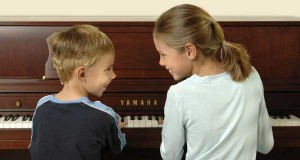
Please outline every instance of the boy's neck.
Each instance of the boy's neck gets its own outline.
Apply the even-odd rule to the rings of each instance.
[[[81,97],[85,97],[89,96],[85,93],[81,91],[80,87],[77,87],[81,85],[75,85],[71,82],[66,82],[68,83],[64,83],[63,89],[58,93],[57,94],[56,93],[54,97],[60,100],[64,101],[77,100],[81,98]]]

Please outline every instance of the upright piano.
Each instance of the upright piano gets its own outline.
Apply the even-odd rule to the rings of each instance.
[[[8,22],[0,22],[0,148],[0,159],[9,159],[30,160],[28,146],[30,142],[32,117],[38,100],[45,95],[57,93],[62,88],[49,57],[46,38],[56,31],[62,31],[74,25],[89,24],[96,26],[110,37],[114,44],[116,52],[115,69],[117,77],[110,85],[101,98],[92,97],[93,100],[98,100],[112,107],[121,117],[128,117],[130,121],[127,127],[121,130],[126,134],[127,142],[124,152],[117,156],[113,156],[108,159],[141,160],[160,160],[159,146],[161,141],[161,125],[159,121],[164,115],[163,110],[167,91],[170,86],[176,83],[165,69],[158,65],[159,57],[152,40],[152,31],[155,23],[151,21],[71,21],[22,21]],[[300,158],[300,100],[300,20],[279,20],[274,19],[266,21],[250,20],[229,20],[219,21],[224,30],[226,40],[244,44],[248,50],[251,57],[251,61],[260,74],[264,85],[266,103],[272,122],[275,141],[275,148],[267,155],[258,154],[257,159],[270,159],[275,160]]]

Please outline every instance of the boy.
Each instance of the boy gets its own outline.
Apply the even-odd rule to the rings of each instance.
[[[60,80],[63,85],[63,89],[57,94],[45,96],[39,100],[34,114],[31,141],[29,148],[32,160],[63,160],[61,159],[70,160],[98,160],[104,158],[104,152],[110,152],[116,154],[120,152],[126,143],[125,136],[119,129],[124,124],[120,122],[119,116],[109,107],[98,101],[93,102],[88,99],[89,95],[101,97],[103,93],[111,82],[116,76],[113,70],[114,59],[115,57],[113,44],[109,38],[95,27],[88,25],[79,25],[72,28],[64,32],[58,32],[51,35],[47,40],[50,53],[52,56],[52,61],[58,73]]]

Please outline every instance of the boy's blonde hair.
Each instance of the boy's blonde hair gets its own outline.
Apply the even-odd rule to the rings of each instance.
[[[178,52],[182,52],[184,50],[187,43],[191,43],[195,45],[200,52],[198,52],[202,54],[206,57],[215,56],[219,59],[222,66],[226,71],[230,73],[233,80],[236,81],[242,81],[248,77],[252,69],[250,62],[250,58],[248,54],[246,49],[240,44],[235,43],[231,42],[225,40],[224,34],[222,29],[218,22],[215,21],[207,12],[200,8],[196,6],[188,4],[182,4],[174,7],[163,13],[158,19],[155,24],[153,35],[154,37],[163,41],[169,46],[173,48],[177,49]],[[221,58],[218,58],[216,55],[218,50],[221,50]]]
[[[48,48],[49,46],[49,51],[52,57],[52,61],[61,81],[65,82],[69,81],[75,68],[82,66],[88,69],[94,65],[100,59],[105,55],[110,54],[114,54],[114,48],[113,44],[109,38],[102,32],[96,27],[89,25],[79,25],[73,27],[66,31],[62,32],[56,32],[47,38]]]

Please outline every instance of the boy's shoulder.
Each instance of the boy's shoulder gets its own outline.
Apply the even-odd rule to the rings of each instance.
[[[78,100],[70,101],[61,101],[57,99],[52,95],[48,95],[43,97],[38,101],[37,106],[37,108],[46,103],[47,102],[51,102],[64,104],[69,103],[82,103],[86,105],[86,106],[99,111],[104,112],[109,115],[116,119],[118,119],[118,114],[114,112],[114,110],[110,107],[104,104],[99,101],[92,101],[88,98],[87,97],[83,97]]]
[[[104,104],[99,101],[91,101],[87,99],[88,100],[82,101],[82,102],[90,107],[95,108],[93,109],[99,110],[106,113],[110,115],[114,118],[118,120],[118,116],[119,117],[117,113],[115,112],[114,111],[112,108]]]
[[[41,106],[41,105],[50,100],[53,98],[53,95],[48,95],[43,97],[38,101],[37,106],[37,107]]]

